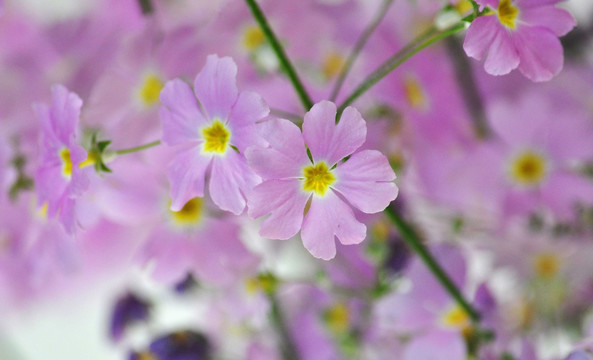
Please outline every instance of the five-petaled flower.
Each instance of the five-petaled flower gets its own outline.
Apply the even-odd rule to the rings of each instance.
[[[179,79],[168,81],[160,95],[162,106],[160,110],[163,132],[162,141],[169,146],[181,145],[185,147],[172,160],[168,169],[168,175],[171,186],[172,210],[179,211],[191,198],[204,196],[204,186],[206,174],[210,170],[209,192],[214,203],[222,209],[240,215],[246,206],[246,196],[261,179],[248,166],[243,154],[248,146],[264,143],[257,132],[255,123],[269,114],[269,109],[260,96],[252,92],[237,92],[236,81],[237,66],[231,58],[220,58],[215,55],[209,55],[205,66],[195,78],[194,91],[184,82]]]
[[[264,181],[255,187],[249,198],[249,215],[255,218],[270,214],[261,225],[260,234],[266,238],[287,239],[297,234],[300,230],[304,245],[313,256],[327,260],[334,257],[336,252],[334,237],[344,244],[357,244],[364,240],[367,228],[356,219],[349,204],[366,213],[376,213],[385,209],[397,196],[398,189],[394,182],[395,175],[385,156],[374,150],[357,151],[366,139],[366,123],[358,111],[351,107],[346,108],[339,123],[335,124],[336,106],[327,100],[314,105],[305,116],[302,134],[297,126],[287,120],[275,119],[262,123],[262,134],[269,144],[268,148],[252,147],[245,153],[250,165]],[[307,155],[307,147],[311,155],[311,161]]]
[[[555,6],[560,0],[476,0],[481,6],[488,6],[491,10],[484,16],[476,18],[471,24],[467,32],[464,45],[464,49],[468,56],[478,59],[483,58],[487,54],[484,66],[488,73],[494,75],[504,75],[516,68],[524,75],[532,81],[544,81],[549,80],[561,71],[563,64],[563,49],[558,37],[566,34],[575,26],[575,22],[569,12]]]
[[[41,124],[40,145],[40,163],[35,175],[35,181],[39,204],[46,208],[48,217],[57,216],[67,232],[73,233],[75,229],[75,200],[89,187],[89,180],[82,167],[88,164],[86,151],[77,142],[77,137],[82,101],[75,93],[69,92],[63,85],[54,85],[52,89],[52,101],[50,106],[43,104],[34,104],[34,110]]]

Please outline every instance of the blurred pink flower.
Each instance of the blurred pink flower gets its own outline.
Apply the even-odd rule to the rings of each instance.
[[[86,152],[77,142],[77,137],[82,101],[76,94],[68,91],[64,86],[56,85],[52,87],[52,105],[36,104],[34,108],[41,127],[40,144],[40,163],[35,175],[35,181],[39,204],[47,208],[47,216],[52,217],[57,216],[68,233],[73,233],[75,229],[75,200],[89,187],[89,179],[81,168],[87,156]]]
[[[575,26],[575,22],[569,12],[555,6],[560,0],[476,0],[480,5],[487,6],[492,9],[487,15],[479,17],[473,21],[467,32],[464,48],[468,56],[480,59],[488,52],[484,66],[487,73],[494,75],[504,75],[518,67],[521,73],[532,81],[547,81],[560,72],[563,66],[563,49],[558,37],[566,34]]]
[[[197,76],[194,83],[195,94],[188,85],[179,79],[168,81],[161,93],[160,98],[162,105],[160,112],[163,130],[162,141],[169,146],[182,145],[186,146],[172,160],[168,169],[168,176],[171,184],[172,210],[179,211],[190,198],[204,195],[205,173],[210,172],[210,195],[214,203],[222,209],[240,215],[246,206],[245,197],[261,179],[248,167],[243,154],[248,146],[262,143],[255,126],[256,122],[268,115],[269,109],[260,96],[252,92],[238,92],[235,81],[237,68],[233,60],[227,57],[221,59],[216,55],[210,55],[205,66]],[[203,111],[199,108],[196,96]]]
[[[315,105],[305,116],[302,134],[297,126],[287,120],[277,119],[262,124],[262,131],[269,144],[268,148],[251,147],[246,154],[250,165],[265,181],[256,187],[249,199],[249,215],[255,218],[271,214],[262,224],[260,234],[266,238],[287,239],[295,235],[300,229],[304,245],[313,256],[327,260],[336,255],[335,236],[344,244],[357,244],[364,240],[367,228],[356,219],[351,208],[341,197],[345,198],[352,206],[366,213],[376,213],[385,209],[397,196],[398,188],[393,182],[395,175],[384,155],[374,150],[357,151],[366,139],[366,123],[358,111],[351,107],[346,108],[339,123],[335,124],[336,106],[326,100]],[[312,155],[312,162],[307,156],[307,147]],[[305,216],[305,209],[310,200],[310,206]],[[340,161],[349,155],[347,162]]]

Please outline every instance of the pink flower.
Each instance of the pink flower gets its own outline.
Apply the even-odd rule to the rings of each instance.
[[[41,160],[35,175],[35,182],[39,204],[47,205],[47,215],[51,217],[58,216],[59,220],[68,233],[73,233],[75,228],[75,200],[89,187],[89,179],[81,168],[87,156],[86,152],[77,142],[77,135],[82,101],[75,93],[69,92],[63,85],[54,85],[52,89],[52,100],[51,107],[41,103],[33,106],[41,125],[40,146]]]
[[[336,255],[335,236],[345,245],[361,243],[366,235],[366,227],[356,219],[351,208],[344,200],[365,213],[378,213],[397,197],[398,189],[393,182],[395,175],[384,155],[374,150],[357,151],[366,139],[366,124],[358,111],[351,107],[346,108],[339,123],[335,124],[336,108],[334,103],[323,101],[314,106],[305,116],[302,134],[297,126],[287,120],[275,119],[262,124],[263,137],[270,143],[268,148],[251,147],[246,154],[249,164],[263,179],[263,183],[255,187],[249,199],[249,215],[255,218],[271,214],[262,224],[260,234],[266,238],[287,239],[297,234],[300,229],[304,245],[313,256],[328,260]],[[312,162],[307,155],[307,146],[312,156]],[[350,155],[347,161],[340,161]]]
[[[255,145],[262,142],[256,130],[255,123],[269,114],[269,109],[260,96],[252,92],[238,92],[235,81],[237,68],[233,60],[229,57],[221,58],[215,55],[209,55],[205,66],[195,78],[193,93],[189,86],[179,79],[168,81],[160,95],[162,105],[160,112],[163,130],[162,141],[169,146],[184,145],[183,149],[172,160],[168,169],[168,175],[171,186],[172,210],[179,211],[190,198],[204,196],[205,174],[210,171],[210,182],[209,189],[212,200],[221,209],[238,214],[242,213],[246,205],[245,197],[260,180],[248,166],[242,154],[248,146]],[[198,105],[197,97],[203,112]]]
[[[479,17],[472,22],[466,36],[464,48],[468,56],[480,59],[488,52],[484,66],[487,73],[494,75],[504,75],[518,67],[522,74],[533,81],[547,81],[560,72],[563,66],[563,49],[558,37],[566,34],[575,26],[575,22],[569,12],[554,5],[562,0],[478,0],[479,5],[488,6],[493,10],[487,15]]]

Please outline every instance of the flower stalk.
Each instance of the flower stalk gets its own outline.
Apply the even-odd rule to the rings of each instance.
[[[253,14],[253,15],[278,58],[284,70],[289,78],[299,97],[299,98],[305,109],[307,111],[313,106],[313,102],[310,97],[301,81],[292,64],[288,58],[282,46],[269,25],[265,16],[255,0],[245,0]]]

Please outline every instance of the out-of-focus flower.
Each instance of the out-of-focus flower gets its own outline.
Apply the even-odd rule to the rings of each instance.
[[[255,126],[256,122],[268,115],[269,109],[260,96],[252,92],[238,92],[235,81],[237,67],[231,58],[220,58],[215,55],[210,55],[205,66],[195,79],[193,92],[187,84],[178,79],[168,82],[160,95],[162,105],[160,112],[163,129],[162,141],[169,146],[184,145],[185,149],[176,154],[168,169],[168,174],[171,185],[172,210],[179,211],[192,197],[204,197],[204,185],[206,173],[210,173],[209,191],[213,202],[222,209],[240,215],[246,206],[245,197],[261,179],[248,167],[243,154],[248,146],[262,144]],[[203,111],[199,108],[196,96]]]
[[[93,163],[87,157],[87,153],[77,142],[82,101],[77,95],[60,85],[52,86],[52,105],[37,104],[34,108],[41,125],[40,148],[41,156],[39,166],[35,175],[35,181],[39,203],[47,213],[49,217],[57,216],[62,224],[69,233],[73,233],[75,229],[75,200],[89,187],[89,180],[82,168],[88,163]]]
[[[407,334],[413,336],[404,352],[402,359],[441,360],[461,360],[466,359],[466,348],[463,335],[471,329],[471,319],[464,309],[455,303],[444,289],[435,280],[424,264],[415,259],[411,265],[407,274],[412,283],[412,289],[407,293],[403,294],[393,293],[379,302],[376,309],[376,318],[383,331],[393,334]],[[458,288],[463,289],[466,281],[466,271],[465,260],[457,249],[444,247],[435,248],[433,252],[440,263],[445,269]],[[440,348],[438,352],[433,351],[436,347]]]
[[[269,144],[268,148],[251,147],[246,155],[251,166],[265,181],[256,187],[249,199],[249,215],[255,218],[271,214],[262,224],[260,234],[265,237],[288,240],[302,229],[301,236],[305,247],[316,257],[328,260],[336,255],[335,236],[344,244],[357,244],[364,240],[367,228],[356,219],[350,206],[339,197],[342,196],[354,207],[366,213],[375,213],[383,210],[397,197],[398,189],[394,182],[395,175],[384,155],[374,150],[356,151],[364,143],[366,135],[366,124],[358,111],[351,107],[346,108],[339,123],[335,124],[336,106],[327,100],[317,104],[305,115],[302,135],[297,126],[287,120],[280,119],[268,121],[262,126],[264,135]],[[307,148],[311,154],[311,161],[307,156]],[[346,162],[341,160],[350,155]]]
[[[112,312],[110,330],[109,330],[111,338],[116,341],[120,340],[126,328],[132,324],[148,320],[149,316],[150,304],[145,300],[133,293],[129,292],[117,300],[115,304]]]
[[[155,339],[150,343],[148,351],[131,353],[129,360],[143,360],[147,359],[154,360],[207,360],[211,357],[212,347],[207,337],[200,333],[192,330],[184,330],[161,336]]]
[[[561,71],[563,64],[563,49],[558,37],[566,34],[575,26],[575,22],[569,12],[555,6],[560,0],[541,1],[537,0],[476,0],[480,5],[490,7],[489,13],[474,20],[468,30],[464,45],[467,55],[480,60],[488,52],[484,66],[486,71],[493,75],[504,75],[518,67],[522,74],[533,81],[544,81],[549,80]]]

